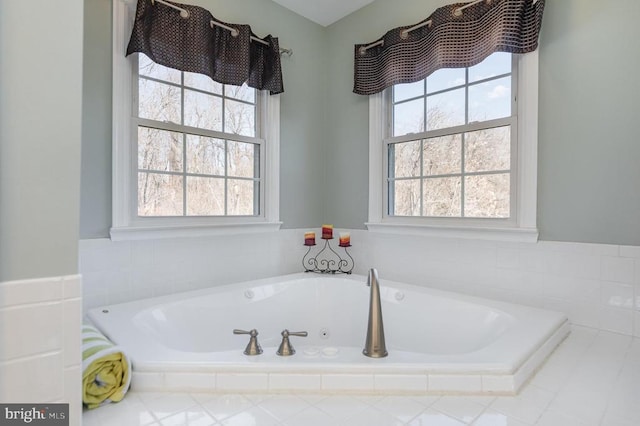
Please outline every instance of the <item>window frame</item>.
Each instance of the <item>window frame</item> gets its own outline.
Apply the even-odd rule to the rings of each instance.
[[[517,98],[517,110],[512,129],[516,134],[515,153],[512,148],[511,182],[516,184],[512,187],[511,208],[512,214],[508,220],[492,218],[442,218],[418,216],[389,216],[387,210],[388,191],[387,148],[388,140],[416,140],[421,138],[414,135],[390,138],[392,121],[391,102],[391,88],[369,97],[369,216],[366,225],[369,231],[444,237],[533,242],[537,241],[538,233],[536,222],[537,196],[537,142],[538,102],[538,50],[524,55],[514,55],[517,66],[512,78]]]
[[[133,25],[136,3],[125,0],[115,0],[113,10],[113,105],[112,214],[112,224],[110,235],[112,240],[120,240],[199,236],[277,231],[281,225],[279,218],[279,175],[280,97],[264,91],[256,94],[256,139],[261,143],[260,154],[260,214],[255,216],[205,216],[139,217],[137,213],[137,176],[138,172],[137,155],[137,145],[130,141],[136,141],[139,121],[134,108],[137,104],[137,58],[125,57],[126,48]],[[220,137],[227,139],[222,133],[218,132]],[[244,137],[238,136],[238,140],[243,141]]]

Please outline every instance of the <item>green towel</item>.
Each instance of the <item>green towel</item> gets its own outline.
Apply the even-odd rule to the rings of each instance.
[[[94,327],[89,325],[83,325],[82,329],[83,385],[83,403],[89,408],[95,408],[105,403],[121,401],[130,386],[131,377],[130,364],[127,357],[121,349],[110,341]]]

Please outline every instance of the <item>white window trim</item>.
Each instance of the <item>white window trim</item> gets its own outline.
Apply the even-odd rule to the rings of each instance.
[[[209,218],[204,224],[202,218],[150,218],[144,221],[136,220],[136,203],[132,170],[135,153],[131,146],[136,129],[132,121],[132,91],[134,87],[132,62],[125,57],[128,36],[131,32],[135,10],[135,3],[130,0],[116,0],[113,4],[113,112],[112,209],[112,224],[110,235],[112,240],[127,240],[220,235],[277,231],[283,223],[279,221],[279,153],[280,129],[280,95],[265,95],[259,97],[263,105],[257,106],[266,113],[260,114],[261,128],[266,130],[262,136],[265,141],[263,176],[264,194],[264,213],[258,217],[223,217]]]
[[[518,96],[517,127],[518,144],[517,149],[518,155],[516,171],[517,192],[516,199],[516,219],[513,226],[496,227],[482,224],[490,222],[460,220],[459,224],[438,225],[421,218],[405,218],[385,217],[384,211],[385,157],[387,153],[383,141],[387,133],[387,100],[382,92],[369,97],[369,216],[366,225],[369,230],[375,232],[457,238],[463,238],[508,241],[536,242],[538,238],[537,219],[537,156],[538,134],[538,50],[519,57],[517,81]]]

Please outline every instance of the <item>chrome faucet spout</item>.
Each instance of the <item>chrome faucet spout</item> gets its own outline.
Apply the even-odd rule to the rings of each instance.
[[[373,267],[369,272],[367,284],[370,288],[370,295],[369,312],[367,333],[365,345],[363,352],[365,356],[376,358],[386,357],[388,354],[386,348],[383,323],[377,270]]]

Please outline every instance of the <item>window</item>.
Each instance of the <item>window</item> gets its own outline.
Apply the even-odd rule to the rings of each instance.
[[[476,67],[438,70],[426,79],[416,83],[397,85],[390,90],[391,102],[391,137],[385,139],[388,161],[387,172],[388,216],[407,216],[511,219],[511,157],[517,136],[512,130],[516,123],[515,93],[512,89],[512,54],[494,53]]]
[[[183,72],[161,66],[141,54],[138,56],[137,137],[137,213],[139,217],[188,216],[260,216],[260,204],[261,172],[260,161],[263,143],[258,137],[256,103],[260,95],[255,89],[219,84],[202,75]]]
[[[114,8],[114,157],[113,217],[112,239],[147,238],[245,232],[278,229],[279,96],[271,96],[246,86],[240,87],[220,84],[203,75],[179,71],[156,64],[143,54],[135,54],[125,58],[123,50],[131,30],[130,24],[134,11],[123,2],[116,2]]]
[[[526,240],[538,239],[535,224],[537,125],[537,53],[518,55],[496,52],[474,67],[438,70],[422,81],[398,85],[370,98],[370,220],[368,224],[370,230],[420,232],[431,234]]]

